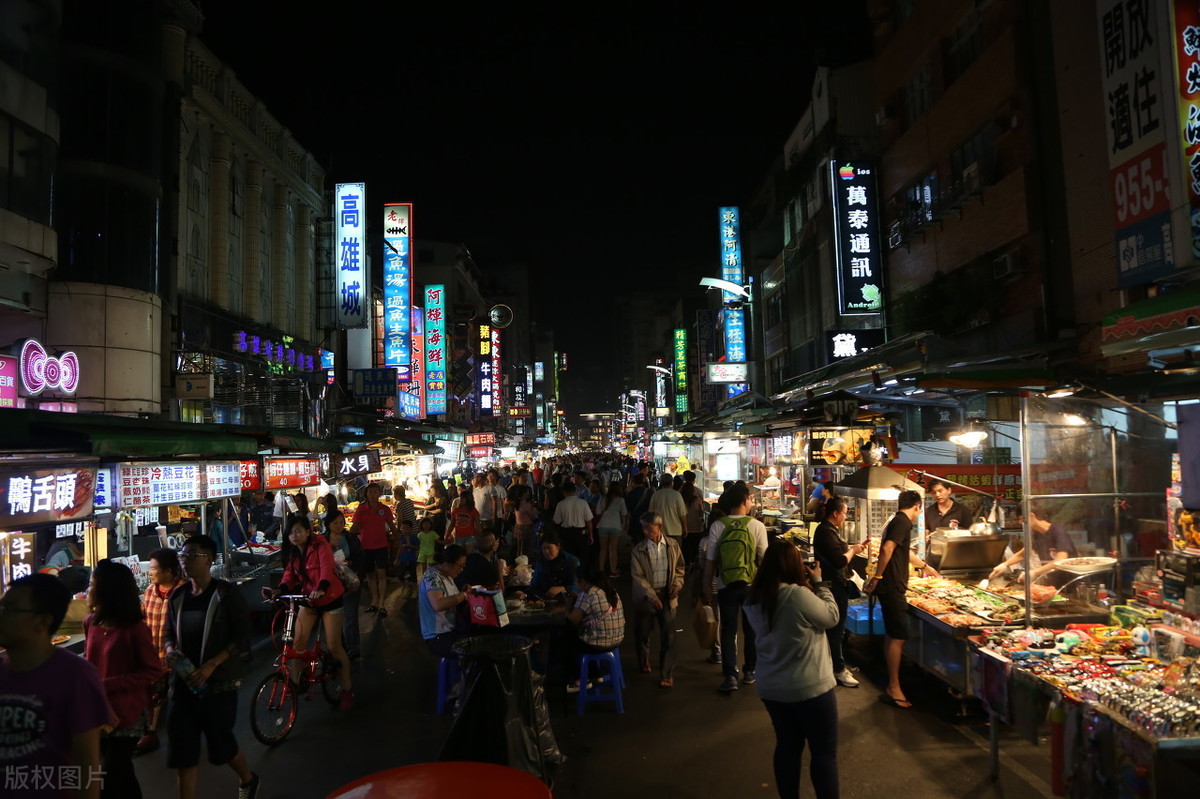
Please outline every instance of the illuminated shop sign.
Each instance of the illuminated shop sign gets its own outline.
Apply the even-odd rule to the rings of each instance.
[[[24,533],[19,530],[8,533],[0,533],[0,564],[2,564],[2,583],[0,587],[6,590],[13,581],[32,575],[36,564],[36,537],[34,533]]]
[[[1195,3],[1174,2],[1173,50],[1175,70],[1174,83],[1179,98],[1177,132],[1181,140],[1182,162],[1189,205],[1191,256],[1200,259],[1200,8]],[[1163,203],[1169,203],[1167,180],[1158,183],[1153,171],[1162,167],[1165,173],[1165,156],[1154,163],[1156,154],[1143,161],[1139,171],[1152,170],[1148,188],[1145,177],[1131,189],[1126,185],[1127,193],[1145,209],[1145,198],[1137,195],[1149,193],[1154,197],[1152,207],[1155,214],[1161,212]],[[1137,60],[1142,61],[1144,49],[1144,42],[1128,43]],[[1148,79],[1144,73],[1138,86],[1146,85],[1145,91],[1149,91]],[[1164,258],[1168,258],[1174,267],[1173,253],[1163,252]],[[1146,124],[1139,113],[1138,126],[1144,128]],[[1148,37],[1149,31],[1143,34],[1139,25],[1135,33]],[[1118,193],[1118,209],[1122,199]]]
[[[468,433],[466,436],[466,445],[471,446],[487,445],[490,446],[495,444],[495,433],[482,433],[472,434]]]
[[[434,443],[443,450],[441,455],[435,456],[439,460],[458,461],[462,459],[463,443],[458,441],[436,439]]]
[[[35,396],[46,390],[56,391],[65,394],[74,394],[78,386],[80,371],[78,358],[74,352],[65,352],[58,356],[49,355],[42,344],[34,339],[28,339],[22,346],[19,362],[20,384],[27,396]]]
[[[860,355],[884,343],[884,331],[880,329],[867,329],[863,330],[828,330],[825,334],[827,346],[827,355],[830,362]]]
[[[720,251],[722,278],[739,286],[745,285],[744,277],[740,233],[740,213],[738,207],[720,207],[719,213]],[[747,358],[744,312],[741,308],[726,307],[723,312],[725,347],[725,360],[732,362],[745,362]],[[727,388],[727,396],[733,397],[747,390],[748,386],[744,384],[730,384]],[[722,302],[729,303],[742,299],[741,295],[722,289]]]
[[[367,449],[348,453],[332,455],[327,473],[329,477],[345,478],[357,476],[363,476],[382,471],[379,449]]]
[[[269,490],[294,488],[315,485],[320,482],[320,468],[319,461],[315,458],[269,458],[264,461],[265,488]]]
[[[479,395],[479,411],[481,416],[494,416],[494,387],[493,362],[491,354],[492,344],[491,327],[487,325],[480,325],[478,342],[479,364],[479,381],[478,385]]]
[[[732,363],[721,362],[707,364],[707,383],[744,383],[747,379],[748,371],[746,363]]]
[[[836,278],[839,299],[838,313],[844,316],[880,314],[883,309],[883,281],[876,184],[871,164],[830,161],[830,185],[833,198],[836,258]]]
[[[367,301],[370,295],[369,270],[364,269],[366,233],[365,220],[365,183],[344,183],[336,185],[333,214],[336,226],[335,256],[336,276],[336,328],[363,328],[367,326]]]
[[[351,386],[353,395],[357,399],[377,399],[394,397],[397,390],[397,370],[393,368],[379,368],[375,369],[361,369],[353,370],[351,376]]]
[[[674,370],[675,408],[678,413],[687,413],[688,409],[687,358],[687,329],[674,329]]]
[[[242,490],[257,491],[262,489],[261,465],[259,461],[253,460],[239,461],[239,473]]]
[[[336,376],[335,371],[336,361],[334,352],[329,350],[319,349],[318,351],[322,370],[326,372],[327,379],[326,381],[328,385],[334,385]]]
[[[532,416],[532,409],[528,406],[523,406],[514,405],[506,409],[506,415],[510,418],[526,418]]]
[[[0,355],[0,408],[17,408],[18,388],[18,359],[12,356]]]
[[[503,392],[504,384],[501,357],[501,329],[492,326],[491,331],[492,384],[493,388],[493,410],[496,415],[501,415],[504,397]]]
[[[534,365],[534,380],[537,382],[544,382],[544,362],[538,360]]]
[[[292,371],[314,371],[317,363],[315,355],[306,353],[294,347],[294,337],[286,335],[273,339],[251,333],[240,329],[233,334],[233,348],[236,352],[257,356],[275,372]]]
[[[399,382],[410,382],[412,365],[410,312],[412,267],[411,258],[411,225],[412,203],[392,203],[384,205],[384,366],[397,368]]]
[[[425,352],[426,410],[428,414],[447,414],[446,358],[447,352],[445,336],[445,285],[427,285],[424,290]]]
[[[16,527],[51,522],[63,522],[90,515],[93,511],[95,469],[88,467],[0,472],[0,527]]]
[[[202,472],[200,463],[132,463],[118,465],[117,490],[120,507],[124,509],[172,504],[192,503],[203,500]]]
[[[204,477],[205,499],[215,499],[238,496],[242,492],[241,463],[236,461],[226,462],[207,461],[202,464]]]
[[[411,346],[412,368],[409,381],[398,384],[398,410],[403,419],[418,420],[424,417],[424,404],[423,400],[424,382],[424,334],[423,321],[424,311],[420,308],[412,308],[411,313]]]

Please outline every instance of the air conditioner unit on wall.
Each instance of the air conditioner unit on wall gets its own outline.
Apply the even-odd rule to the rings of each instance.
[[[963,168],[961,181],[963,185],[964,192],[971,194],[978,193],[981,189],[980,175],[978,162],[972,162]]]
[[[993,260],[993,275],[995,279],[1002,280],[1024,273],[1024,266],[1016,252],[1009,252],[998,257]]]

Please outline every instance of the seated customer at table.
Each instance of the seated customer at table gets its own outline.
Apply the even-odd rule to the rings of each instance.
[[[460,592],[455,583],[455,578],[464,568],[467,556],[464,547],[452,544],[438,554],[436,564],[424,573],[418,591],[418,606],[422,637],[430,651],[440,657],[456,657],[452,649],[454,643],[466,634],[456,624],[456,607],[467,601],[467,594]]]
[[[535,567],[530,588],[534,594],[544,597],[554,597],[566,591],[574,593],[578,591],[577,578],[580,562],[575,556],[563,550],[561,540],[553,530],[544,534],[542,541],[542,558]]]
[[[456,580],[459,589],[464,590],[470,586],[481,586],[487,589],[504,589],[504,574],[507,569],[504,560],[497,556],[497,536],[491,531],[485,531],[477,537],[477,550],[468,555],[465,567]]]
[[[622,603],[606,572],[598,567],[594,567],[578,578],[579,592],[574,606],[567,614],[567,621],[577,628],[577,634],[565,637],[566,649],[564,662],[568,680],[568,693],[579,690],[579,662],[581,654],[606,652],[620,646],[624,636],[625,618]]]

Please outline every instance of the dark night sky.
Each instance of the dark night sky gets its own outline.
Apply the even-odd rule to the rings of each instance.
[[[577,320],[606,306],[615,290],[637,283],[651,289],[684,287],[717,270],[717,206],[747,203],[806,106],[812,78],[813,46],[844,47],[855,2],[800,2],[755,9],[743,4],[698,8],[685,4],[611,3],[553,12],[447,3],[380,3],[351,0],[316,5],[324,14],[296,13],[304,5],[238,0],[199,0],[206,19],[201,39],[327,169],[329,182],[366,180],[369,202],[413,201],[416,237],[466,243],[484,272],[490,264],[527,262],[538,279],[570,273],[538,292],[533,318],[553,327],[562,347],[586,359],[597,336]]]

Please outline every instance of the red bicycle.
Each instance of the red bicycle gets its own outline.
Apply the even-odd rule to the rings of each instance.
[[[294,728],[298,713],[299,697],[311,698],[318,683],[326,700],[333,705],[338,704],[340,692],[340,664],[321,642],[319,634],[312,649],[298,650],[293,647],[299,608],[308,604],[308,597],[304,595],[280,595],[269,601],[280,603],[285,614],[280,643],[281,648],[274,670],[263,679],[255,690],[251,711],[251,729],[256,738],[265,745],[274,745],[282,742]],[[292,682],[289,662],[298,659],[302,662],[297,684]]]

